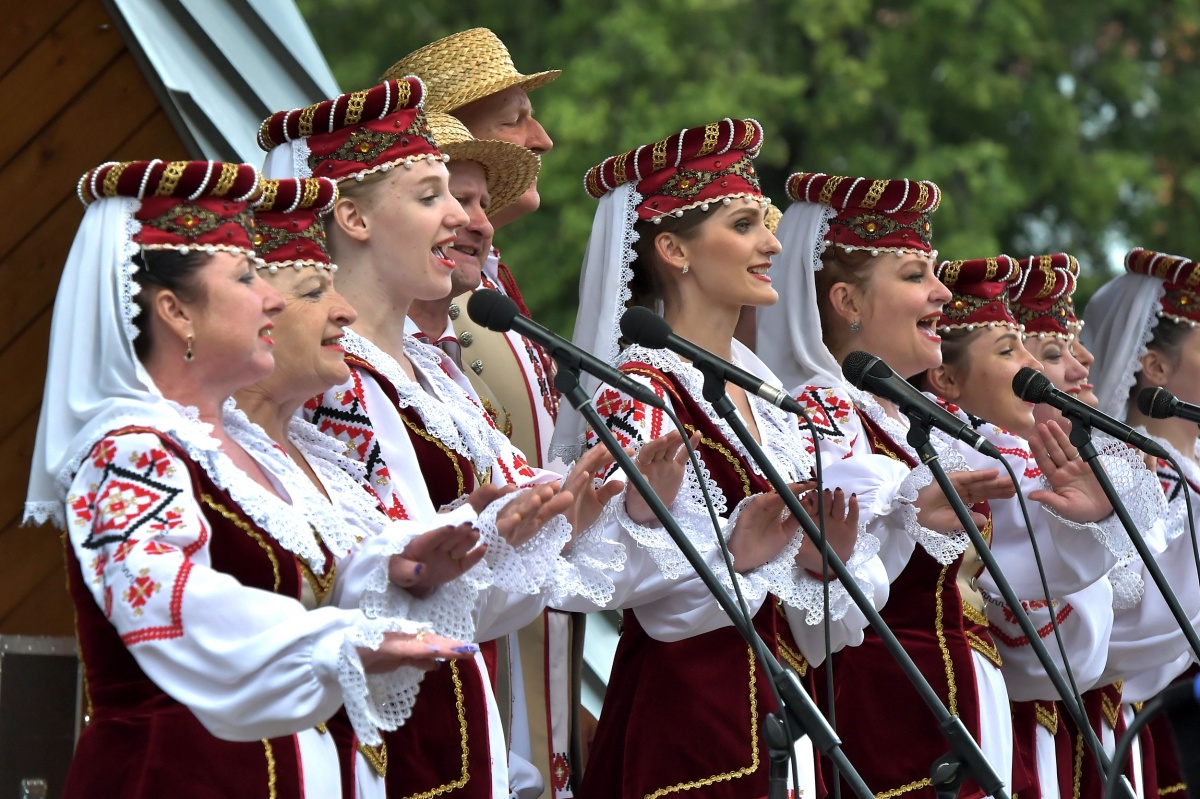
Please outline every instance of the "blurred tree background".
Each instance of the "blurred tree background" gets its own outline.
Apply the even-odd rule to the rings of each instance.
[[[564,75],[531,95],[537,115],[556,143],[544,160],[540,183],[543,209],[501,231],[496,239],[538,318],[568,335],[579,303],[577,277],[595,205],[582,189],[582,174],[604,157],[724,116],[757,118],[766,130],[766,144],[757,163],[766,191],[785,207],[784,180],[791,171],[932,179],[943,188],[943,203],[934,218],[935,242],[944,258],[1067,251],[1080,257],[1083,299],[1118,269],[1123,247],[1137,245],[1200,258],[1200,136],[1194,135],[1200,121],[1200,0],[731,0],[460,0],[454,3],[386,0],[299,0],[299,4],[344,91],[368,87],[402,55],[445,35],[474,26],[490,27],[506,42],[523,73],[559,67]]]

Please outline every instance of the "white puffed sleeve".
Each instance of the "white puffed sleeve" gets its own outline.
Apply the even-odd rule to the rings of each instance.
[[[361,612],[330,607],[309,611],[298,600],[242,584],[228,574],[213,570],[210,559],[211,531],[195,496],[186,463],[165,449],[155,434],[139,433],[108,437],[97,444],[74,478],[67,502],[68,536],[86,582],[96,602],[148,677],[170,696],[187,706],[215,736],[233,740],[251,740],[290,734],[328,719],[344,703],[362,740],[379,741],[377,728],[395,729],[410,713],[422,672],[407,667],[386,675],[364,675],[357,647],[378,648],[385,631],[417,632],[425,626],[398,620],[368,620]]]

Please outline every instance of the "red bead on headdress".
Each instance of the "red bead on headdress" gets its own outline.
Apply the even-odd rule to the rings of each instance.
[[[1143,249],[1134,249],[1128,253],[1125,259],[1125,265],[1128,272],[1150,276],[1163,280],[1165,292],[1160,302],[1159,316],[1194,327],[1200,324],[1200,295],[1196,292],[1200,284],[1200,269],[1194,261],[1180,256],[1159,253]]]
[[[1007,327],[1015,330],[1019,328],[1008,307],[1008,292],[1020,279],[1021,270],[1016,260],[1006,255],[962,261],[944,261],[936,267],[935,274],[952,293],[952,298],[945,304],[937,325],[939,330],[971,330],[981,327]]]
[[[144,249],[170,249],[184,252],[196,250],[212,253],[218,250],[253,254],[252,221],[249,204],[261,194],[261,175],[250,165],[207,161],[153,161],[109,162],[85,173],[78,182],[77,193],[85,205],[100,199],[122,197],[141,200],[134,217],[141,227],[134,239]]]
[[[758,178],[752,163],[762,146],[763,136],[761,126],[754,120],[727,120],[685,130],[673,136],[609,158],[586,172],[584,183],[589,194],[598,199],[625,183],[633,183],[642,200],[636,208],[639,220],[658,220],[667,215],[681,216],[685,211],[695,208],[709,209],[710,204],[730,201],[739,197],[764,201]]]
[[[940,189],[931,181],[893,180],[876,180],[826,175],[819,173],[794,173],[787,181],[787,192],[794,201],[815,203],[830,206],[837,215],[830,221],[826,241],[846,250],[865,250],[875,254],[882,252],[899,252],[932,254],[930,216],[940,203]]]
[[[1056,337],[1066,341],[1072,341],[1081,323],[1075,315],[1072,296],[1077,284],[1080,264],[1072,255],[1061,254],[1032,256],[1020,260],[1021,277],[1009,290],[1009,305],[1014,318],[1022,325],[1026,335],[1041,338]]]
[[[255,206],[254,215],[257,222],[254,242],[259,268],[266,268],[273,273],[280,267],[291,266],[297,269],[306,266],[336,271],[336,266],[331,263],[324,226],[320,217],[331,209],[338,196],[337,183],[329,178],[265,180],[262,198]]]
[[[366,175],[425,158],[442,159],[423,113],[424,86],[418,78],[410,76],[400,80],[389,80],[371,89],[349,93],[304,108],[278,112],[264,120],[258,134],[258,144],[267,151],[286,142],[303,140],[312,176],[330,178],[340,182],[350,178],[361,180]]]

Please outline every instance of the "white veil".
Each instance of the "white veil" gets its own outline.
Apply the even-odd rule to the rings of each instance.
[[[109,431],[131,424],[145,425],[167,433],[184,421],[176,406],[164,399],[134,353],[133,340],[138,332],[132,321],[139,310],[133,298],[139,288],[132,278],[137,269],[131,258],[139,251],[134,239],[141,227],[134,215],[140,207],[140,200],[120,197],[96,200],[88,207],[77,232],[62,275],[53,312],[48,366],[23,521],[41,523],[52,519],[60,528],[64,522],[63,505],[72,475],[93,444]]]
[[[599,201],[587,247],[580,276],[580,304],[572,338],[573,344],[610,364],[616,364],[619,348],[619,321],[631,296],[632,263],[636,259],[633,247],[639,236],[634,229],[637,208],[642,198],[630,181],[604,195]],[[582,451],[587,425],[581,414],[564,402],[558,414],[549,450],[549,458],[572,463]],[[580,382],[590,398],[598,388],[600,381],[584,373]]]
[[[776,305],[759,309],[757,316],[757,355],[779,378],[791,394],[806,384],[832,388],[846,385],[839,364],[823,342],[815,284],[815,273],[822,268],[821,256],[827,244],[825,236],[836,213],[831,206],[806,202],[796,202],[789,207],[781,219],[777,234],[782,249],[772,273],[773,284],[781,298]]]
[[[1146,275],[1126,273],[1105,284],[1087,303],[1084,314],[1085,324],[1081,332],[1082,343],[1096,358],[1089,374],[1101,411],[1119,420],[1126,419],[1130,392],[1135,384],[1141,358],[1146,352],[1159,318],[1160,301],[1166,291],[1163,280]]]

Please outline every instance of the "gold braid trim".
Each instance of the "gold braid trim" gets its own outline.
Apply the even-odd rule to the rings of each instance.
[[[980,612],[974,605],[964,601],[962,605],[963,616],[973,623],[986,628],[990,626],[990,622],[984,613]]]
[[[1035,702],[1035,711],[1038,723],[1053,734],[1057,733],[1060,724],[1060,720],[1057,707],[1054,703],[1046,704]]]
[[[212,192],[213,196],[220,197],[225,196],[232,187],[238,174],[238,164],[232,163],[223,163],[216,185]],[[264,136],[264,141],[268,140]]]
[[[624,184],[627,179],[627,162],[630,154],[627,152],[616,158],[613,163],[614,171],[614,185],[619,186]]]
[[[832,176],[827,181],[820,191],[818,198],[818,204],[830,205],[833,195],[837,188],[844,179],[842,176]]]
[[[970,648],[983,656],[997,668],[1002,668],[1002,658],[995,644],[987,641],[977,634],[969,630],[964,631]]]
[[[946,565],[942,569],[935,594],[936,613],[935,618],[935,632],[938,645],[942,655],[948,684],[948,709],[950,714],[957,715],[957,691],[951,655],[947,645],[944,627],[944,611],[943,604],[944,584],[950,566]]]
[[[752,493],[748,476],[738,457],[726,447],[717,441],[702,435],[700,445],[708,447],[724,457],[736,471],[741,481],[745,497],[750,497]],[[697,429],[693,426],[685,423],[684,427],[690,437]],[[698,480],[703,475],[697,475]]]
[[[400,414],[407,427],[423,439],[432,443],[440,449],[449,459],[455,471],[457,482],[457,491],[456,496],[462,496],[465,492],[465,479],[456,454],[452,451],[440,440],[434,437],[411,421],[406,415]]]
[[[719,137],[720,123],[708,123],[705,127],[704,138],[696,157],[701,157],[709,155],[717,149]]]
[[[875,794],[875,799],[890,799],[912,791],[931,786],[931,778],[924,778],[924,779],[910,783],[904,786]]]
[[[670,140],[665,139],[657,142],[652,146],[652,171],[658,171],[664,168],[667,162],[666,151],[668,144]]]
[[[750,730],[751,742],[751,764],[735,771],[715,775],[698,780],[666,787],[646,795],[643,799],[659,799],[670,794],[709,786],[720,782],[724,782],[750,775],[757,771],[760,765],[760,760],[757,741],[758,719],[757,697],[755,680],[756,660],[753,650],[747,648],[749,668]]]
[[[457,715],[460,727],[461,765],[462,770],[458,780],[443,785],[426,792],[411,795],[404,799],[429,799],[464,787],[468,782],[470,777],[468,766],[469,758],[468,735],[464,704],[464,697],[461,678],[456,662],[451,662],[450,666],[454,689]]]
[[[388,764],[388,754],[386,743],[382,743],[376,747],[359,742],[359,751],[368,762],[381,779],[386,779]]]
[[[336,560],[332,560],[332,568],[324,575],[317,575],[310,567],[304,558],[297,558],[302,576],[312,589],[317,601],[318,605],[323,605],[326,597],[334,585],[336,578]]]
[[[368,92],[369,91],[358,91],[350,94],[347,100],[347,108],[344,117],[343,127],[349,127],[358,124],[361,118]]]
[[[264,746],[268,776],[268,795],[270,799],[276,799],[277,795],[276,785],[277,783],[276,764],[271,744],[268,739],[261,739]]]
[[[863,200],[858,207],[865,209],[874,209],[882,196],[888,185],[889,181],[885,180],[874,180]]]
[[[1186,783],[1181,782],[1160,788],[1159,787],[1158,792],[1160,796],[1181,792],[1186,790]]]
[[[300,137],[307,137],[313,135],[313,121],[318,105],[310,105],[302,110],[299,116],[298,131]]]
[[[273,591],[279,592],[281,580],[279,563],[272,549],[259,532],[255,530],[235,514],[214,500],[212,496],[202,492],[201,497],[202,502],[228,520],[254,540],[266,554],[272,566],[274,581]]]
[[[185,168],[189,162],[185,161],[173,161],[166,165],[163,173],[155,192],[155,196],[172,196]]]
[[[778,651],[781,658],[790,666],[795,670],[800,677],[806,676],[809,665],[803,655],[797,651],[790,648],[785,642],[778,641]]]
[[[1073,768],[1073,799],[1080,799],[1081,791],[1082,764],[1084,752],[1084,740],[1081,732],[1076,734],[1075,754]]]
[[[111,167],[105,177],[102,190],[105,197],[112,197],[116,195],[119,178],[128,166],[128,162],[120,162]]]

